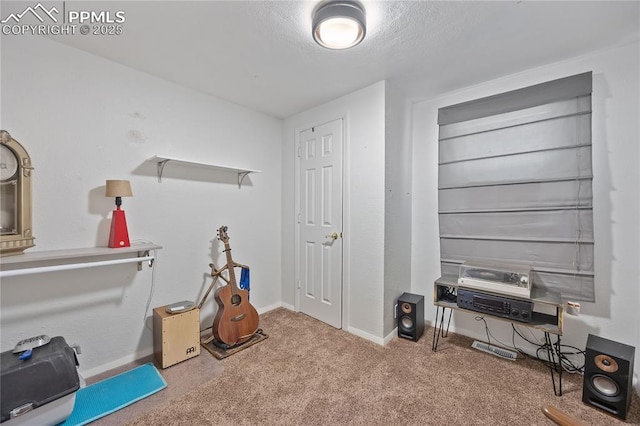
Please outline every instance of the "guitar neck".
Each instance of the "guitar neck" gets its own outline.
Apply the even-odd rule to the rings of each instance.
[[[229,285],[232,285],[234,291],[236,290],[237,286],[234,269],[234,265],[231,254],[231,250],[230,246],[228,242],[224,242],[225,247],[225,251],[227,260],[227,265],[229,276]]]

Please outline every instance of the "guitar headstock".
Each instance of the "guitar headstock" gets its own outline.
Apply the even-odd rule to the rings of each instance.
[[[229,238],[227,232],[228,227],[226,226],[221,226],[218,230],[218,236],[219,240],[223,241],[224,243],[228,242]]]

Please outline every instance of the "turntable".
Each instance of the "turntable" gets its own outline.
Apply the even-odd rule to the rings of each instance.
[[[531,271],[530,267],[521,265],[503,264],[493,264],[478,262],[465,262],[460,266],[458,282],[458,286],[500,294],[520,297],[529,299],[531,295],[531,283],[530,279]]]

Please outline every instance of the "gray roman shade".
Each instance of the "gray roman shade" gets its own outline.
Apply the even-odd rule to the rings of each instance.
[[[559,292],[565,300],[594,302],[594,246],[592,209],[591,110],[592,72],[588,72],[521,89],[440,109],[438,117],[439,134],[439,219],[442,275],[457,275],[460,264],[466,261],[532,265],[532,286]]]

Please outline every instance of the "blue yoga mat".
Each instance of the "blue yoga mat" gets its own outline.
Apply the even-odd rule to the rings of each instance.
[[[58,426],[76,426],[83,425],[107,415],[155,393],[163,389],[167,386],[166,382],[152,363],[149,363],[77,390],[74,408],[70,416]]]

